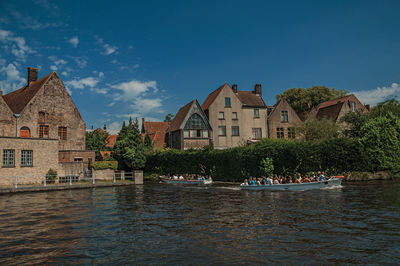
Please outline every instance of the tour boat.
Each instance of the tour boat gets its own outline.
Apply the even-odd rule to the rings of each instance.
[[[243,190],[250,190],[257,191],[261,190],[280,191],[288,190],[289,191],[298,191],[314,189],[319,189],[336,187],[341,185],[342,179],[339,177],[333,177],[333,178],[323,181],[304,183],[294,183],[284,184],[262,185],[246,185],[243,183],[239,186]]]
[[[207,179],[200,180],[194,179],[177,179],[169,178],[166,176],[159,176],[159,178],[163,183],[170,184],[174,184],[193,185],[207,185],[212,183],[213,182],[211,178]]]

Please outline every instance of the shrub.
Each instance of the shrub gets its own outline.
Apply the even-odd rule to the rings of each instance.
[[[91,163],[90,165],[92,169],[97,170],[101,170],[108,169],[117,170],[118,166],[118,162],[116,161],[96,161]]]
[[[57,171],[53,169],[50,168],[46,174],[46,180],[53,181],[56,179],[57,175]]]

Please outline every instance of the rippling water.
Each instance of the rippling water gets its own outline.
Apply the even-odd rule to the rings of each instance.
[[[400,264],[400,182],[368,182],[368,183],[346,184],[341,188],[299,192],[245,192],[231,186],[216,185],[212,187],[183,187],[160,184],[147,184],[143,186],[4,195],[0,196],[0,264],[198,264],[339,264]]]

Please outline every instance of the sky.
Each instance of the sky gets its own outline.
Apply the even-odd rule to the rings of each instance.
[[[356,95],[365,104],[373,105],[390,98],[400,99],[400,22],[399,17],[400,1],[222,1],[218,0],[210,1],[102,1],[0,0],[0,89],[5,94],[26,85],[27,67],[39,67],[39,79],[55,70],[59,74],[89,129],[107,126],[111,131],[120,129],[122,122],[130,117],[152,121],[162,121],[168,113],[176,114],[180,107],[195,99],[202,103],[208,94],[226,82],[238,85],[238,90],[253,90],[255,83],[261,83],[263,97],[268,106],[276,103],[276,95],[290,88],[307,88],[317,85],[346,90]]]

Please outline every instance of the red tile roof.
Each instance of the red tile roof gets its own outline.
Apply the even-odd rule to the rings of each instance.
[[[201,106],[202,109],[205,110],[209,108],[209,107],[214,101],[224,87],[225,86],[229,86],[228,83],[226,83],[224,84],[208,95],[208,96]]]
[[[104,146],[109,147],[113,148],[117,139],[118,136],[116,135],[109,135],[106,140],[107,144]]]
[[[100,151],[100,155],[101,155],[103,159],[109,158],[111,155],[111,151]]]
[[[150,137],[153,143],[153,146],[162,148],[164,146],[165,142],[165,138],[167,129],[170,123],[166,122],[153,122],[147,121],[149,122],[144,121],[143,124],[144,129],[147,134],[149,134]],[[142,133],[142,137],[144,141],[145,133]]]
[[[181,108],[179,110],[172,121],[169,127],[168,131],[171,132],[175,131],[179,129],[189,110],[192,105],[196,100],[193,100]]]
[[[238,91],[237,95],[244,106],[259,107],[267,107],[261,95],[254,94],[252,91]]]
[[[356,97],[352,94],[342,97],[327,101],[323,102],[319,105],[318,104],[317,109],[319,109],[324,108],[329,106],[339,104],[337,103],[342,103],[355,98]]]
[[[323,118],[336,121],[343,106],[344,102],[339,102],[339,103],[327,106],[328,107],[319,108],[317,115],[317,118]]]
[[[14,113],[19,114],[22,112],[25,107],[36,94],[43,86],[47,81],[55,72],[53,72],[36,81],[30,83],[29,86],[26,86],[19,89],[3,96],[4,99],[7,104]]]

